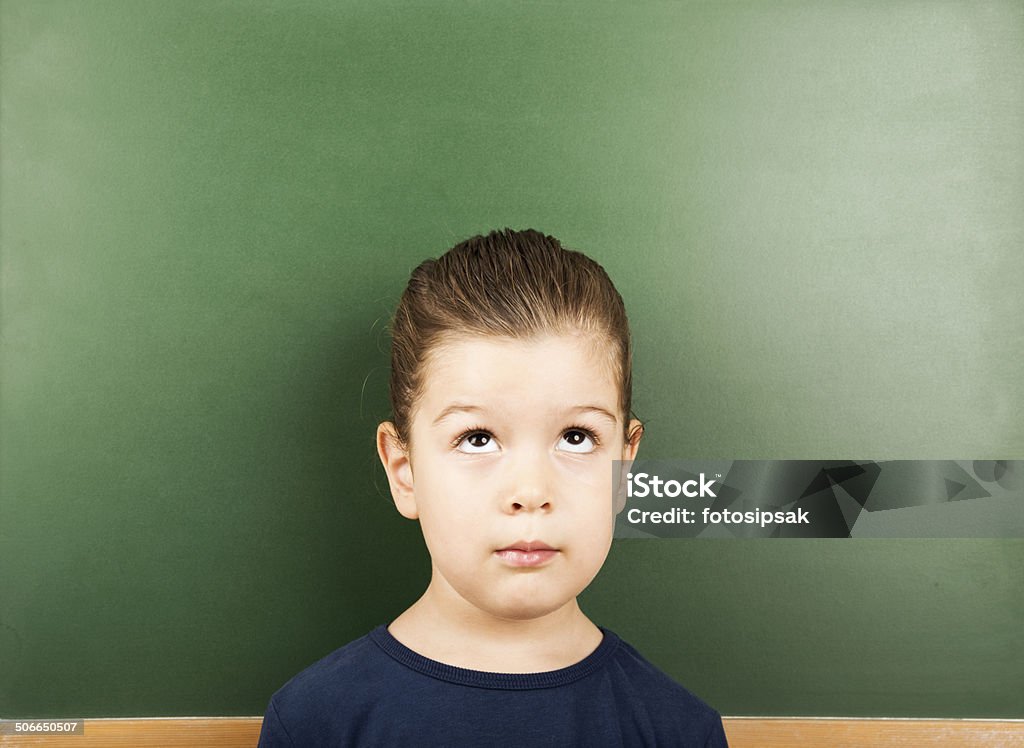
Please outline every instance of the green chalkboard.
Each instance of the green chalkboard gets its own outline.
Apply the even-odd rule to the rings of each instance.
[[[1024,457],[1024,303],[1024,6],[1019,2],[444,2],[0,0],[0,292],[0,716],[261,715],[271,693],[304,666],[401,612],[425,588],[429,566],[417,528],[393,510],[373,445],[375,424],[387,416],[387,319],[413,266],[462,239],[496,227],[539,228],[602,262],[624,296],[636,336],[635,411],[649,423],[640,456],[741,459],[1019,459]],[[605,568],[581,600],[584,609],[726,715],[1024,717],[1024,539],[617,541]]]

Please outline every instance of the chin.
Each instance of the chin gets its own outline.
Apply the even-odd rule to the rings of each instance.
[[[523,608],[511,609],[512,608],[494,611],[494,615],[505,620],[525,622],[541,618],[559,609],[560,606],[542,608],[538,607]]]
[[[561,609],[575,598],[552,600],[538,600],[535,596],[517,597],[510,599],[506,598],[498,605],[490,606],[491,613],[506,620],[521,621],[526,621],[538,619],[555,612]]]

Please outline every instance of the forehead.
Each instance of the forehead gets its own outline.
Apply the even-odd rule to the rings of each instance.
[[[454,403],[521,413],[542,409],[553,410],[583,405],[596,406],[617,414],[619,394],[609,343],[595,334],[553,334],[525,339],[478,337],[453,338],[436,347],[426,362],[420,411],[431,418]]]

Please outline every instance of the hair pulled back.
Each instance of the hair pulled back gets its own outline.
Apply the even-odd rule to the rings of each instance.
[[[435,259],[424,260],[412,273],[391,323],[391,353],[390,396],[396,433],[403,443],[408,443],[412,414],[423,392],[424,376],[431,354],[446,341],[467,335],[524,339],[549,334],[592,334],[609,348],[609,365],[619,385],[619,405],[625,429],[630,419],[632,386],[632,350],[628,322],[622,298],[601,266],[581,252],[567,249],[555,238],[532,229],[517,231],[507,229],[469,238]]]

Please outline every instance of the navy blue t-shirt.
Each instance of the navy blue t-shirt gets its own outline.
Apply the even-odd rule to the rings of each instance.
[[[635,649],[606,628],[601,644],[582,661],[560,670],[520,674],[491,673],[455,667],[426,658],[403,645],[383,625],[332,653],[295,676],[271,697],[264,717],[259,748],[283,746],[516,746],[655,746],[717,748],[727,745],[719,714],[642,657]]]

